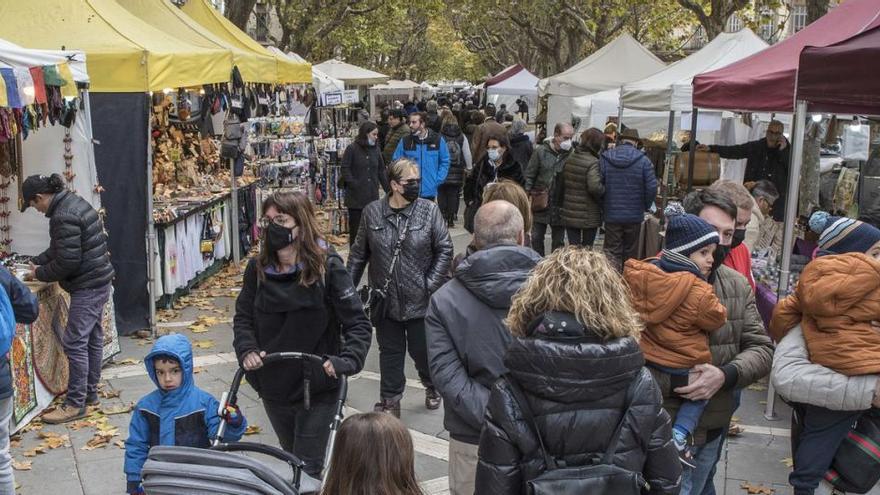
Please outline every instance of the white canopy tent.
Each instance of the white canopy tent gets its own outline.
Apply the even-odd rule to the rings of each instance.
[[[343,82],[347,88],[384,83],[388,81],[390,77],[377,72],[334,59],[331,59],[313,66],[331,78],[339,80]]]
[[[537,86],[539,81],[538,77],[533,74],[523,67],[519,66],[519,70],[512,71],[517,66],[513,66],[507,68],[499,74],[509,71],[513,72],[504,79],[492,85],[486,87],[487,103],[492,103],[498,108],[501,104],[505,104],[509,112],[514,113],[517,111],[516,99],[524,99],[528,102],[529,110],[529,121],[533,120],[536,112],[537,99],[538,91]]]
[[[421,84],[408,80],[389,80],[387,83],[375,85],[369,88],[370,106],[374,118],[379,118],[378,105],[384,102],[391,102],[395,100],[400,100],[401,102],[412,101],[420,97],[423,90]]]
[[[313,86],[318,94],[330,92],[338,92],[344,90],[344,84],[341,80],[332,78],[313,65],[312,72]],[[267,48],[273,53],[285,56],[296,62],[308,63],[304,58],[293,52],[285,53],[275,47],[271,46]]]

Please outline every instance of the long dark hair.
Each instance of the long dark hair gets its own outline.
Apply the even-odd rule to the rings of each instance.
[[[292,216],[298,228],[298,233],[293,243],[295,249],[297,261],[302,263],[303,267],[300,283],[304,286],[310,286],[322,279],[324,274],[327,255],[326,249],[318,242],[323,240],[320,234],[313,206],[306,195],[300,192],[276,193],[264,200],[262,212],[273,207],[279,212]],[[266,245],[266,234],[263,230],[261,248],[256,262],[259,276],[264,277],[264,269],[272,264],[278,264],[277,254],[269,252]]]
[[[375,122],[371,121],[364,121],[360,126],[357,138],[356,139],[357,144],[363,147],[368,147],[368,134],[374,130],[378,128],[378,126]]]

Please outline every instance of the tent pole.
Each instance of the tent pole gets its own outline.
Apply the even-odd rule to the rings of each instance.
[[[623,86],[619,90],[619,103],[618,110],[617,123],[618,137],[622,129],[622,119],[624,111],[624,105],[622,100],[622,96]]]
[[[803,156],[807,107],[807,101],[797,99],[796,104],[792,134],[791,163],[785,209],[782,259],[780,269],[777,297],[782,298],[788,293],[790,268],[793,245],[794,226],[797,212],[797,205]],[[764,416],[768,419],[777,419],[775,408],[775,391],[771,382],[768,388],[768,395]]]
[[[692,192],[695,155],[696,151],[696,137],[698,117],[698,108],[694,107],[692,109],[691,130],[689,148],[688,173],[687,174],[687,187],[686,191],[689,193]]]
[[[662,209],[664,212],[669,200],[671,182],[669,179],[674,165],[671,160],[673,149],[673,135],[674,129],[675,111],[671,110],[669,113],[669,119],[667,133],[667,147],[665,155],[665,160],[664,173],[667,179],[667,185],[664,189],[662,195]],[[665,223],[665,215],[660,215],[660,222],[661,230]]]
[[[240,243],[238,199],[237,181],[235,175],[235,159],[229,159],[231,178],[231,221],[232,237],[233,259],[235,266],[236,271],[240,265],[241,254],[240,251]]]
[[[151,335],[154,339],[158,336],[158,332],[156,314],[156,299],[158,295],[154,293],[155,291],[156,269],[155,262],[157,254],[154,249],[154,244],[156,241],[156,233],[153,212],[153,172],[152,141],[150,119],[151,100],[147,110],[146,134],[147,144],[147,165],[146,169],[147,177],[146,191],[147,203],[147,230],[146,234],[147,254],[147,265],[149,308],[149,322]],[[150,100],[150,93],[145,96]]]

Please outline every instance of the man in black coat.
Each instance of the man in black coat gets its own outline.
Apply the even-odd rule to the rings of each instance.
[[[747,159],[744,183],[755,182],[762,180],[770,180],[776,187],[779,193],[779,197],[775,203],[772,212],[774,220],[778,222],[783,221],[787,194],[790,156],[790,149],[788,141],[783,134],[784,126],[781,122],[774,120],[768,124],[765,138],[738,145],[727,146],[715,145],[699,145],[698,149],[715,153],[726,159]]]
[[[473,494],[479,438],[491,387],[497,378],[507,371],[503,363],[504,353],[512,338],[503,322],[511,303],[511,298],[540,259],[539,255],[531,249],[523,246],[525,238],[523,219],[516,207],[505,201],[492,201],[482,206],[476,214],[474,241],[478,250],[463,261],[452,280],[439,289],[432,297],[425,322],[429,363],[433,384],[444,399],[444,426],[450,432],[449,455],[449,484],[452,495]]]

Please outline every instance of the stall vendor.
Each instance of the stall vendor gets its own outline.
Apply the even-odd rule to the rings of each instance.
[[[750,183],[765,179],[770,180],[776,187],[779,193],[779,197],[772,209],[772,215],[775,221],[779,222],[783,221],[789,171],[790,149],[788,141],[783,134],[784,126],[780,121],[772,120],[767,127],[765,138],[737,145],[728,146],[714,145],[699,145],[698,150],[714,152],[726,159],[747,159],[744,182],[749,187]]]
[[[51,424],[63,423],[84,417],[87,406],[98,405],[97,386],[100,379],[103,348],[102,314],[111,293],[111,284],[114,274],[110,259],[103,223],[96,210],[80,196],[66,189],[63,178],[57,174],[50,176],[32,175],[23,182],[21,212],[33,207],[50,219],[50,247],[32,260],[30,278],[44,282],[56,282],[70,294],[69,316],[62,344],[69,363],[69,380],[66,399],[63,405],[43,416],[43,422]]]

